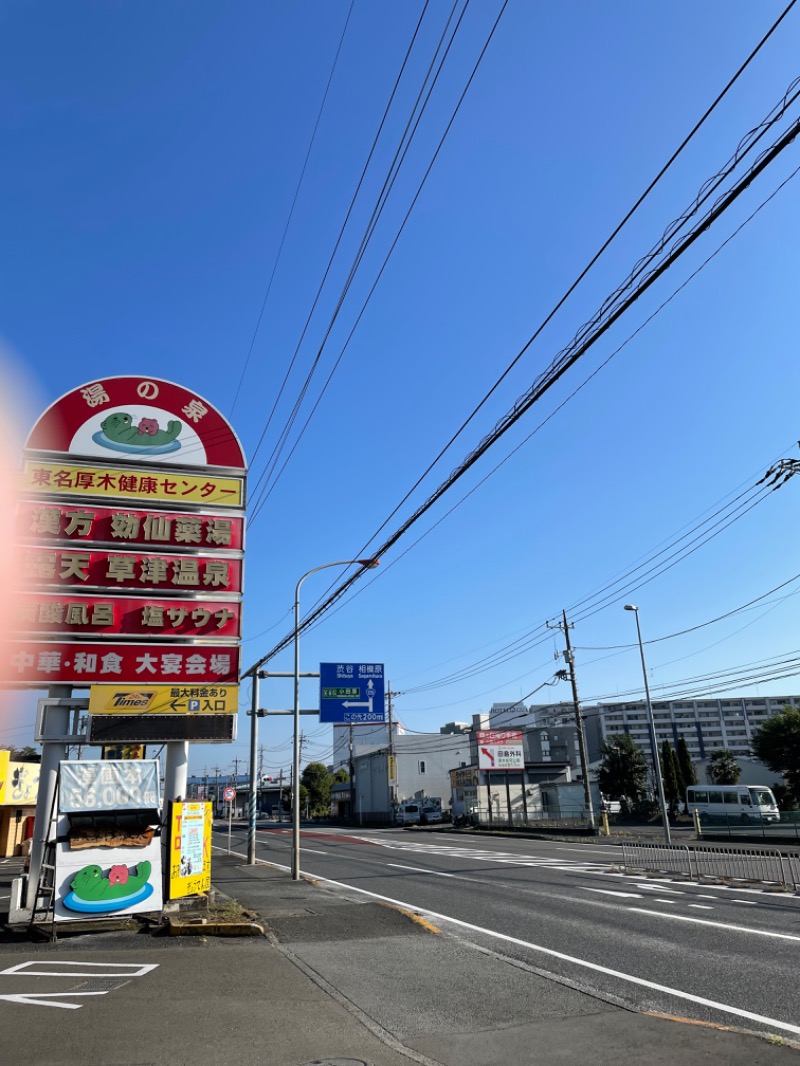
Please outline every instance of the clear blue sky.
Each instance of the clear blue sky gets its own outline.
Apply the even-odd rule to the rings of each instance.
[[[257,447],[305,324],[423,5],[336,1],[143,4],[7,2],[0,12],[0,243],[0,336],[8,358],[29,380],[34,412],[79,384],[126,371],[164,377],[202,393],[231,418],[250,458],[253,502],[337,303],[451,6],[431,2],[341,244],[272,421]],[[267,484],[274,487],[250,523],[247,542],[244,663],[248,666],[290,631],[294,582],[311,567],[364,552],[391,532],[492,428],[774,105],[796,76],[800,9],[793,10],[602,259],[375,543],[371,538],[513,358],[781,12],[781,2],[537,3],[510,1],[385,270],[346,348],[347,340],[501,7],[500,0],[472,0],[321,357],[301,412]],[[775,459],[797,453],[797,180],[792,180],[591,382],[448,517],[444,517],[647,318],[800,164],[800,141],[782,154],[723,217],[385,557],[374,581],[302,639],[302,669],[337,660],[385,662],[402,722],[423,731],[522,696],[553,677],[560,638],[538,629],[754,484]],[[633,598],[648,641],[696,626],[756,598],[799,572],[796,529],[800,480],[790,482],[670,571],[579,621],[573,632],[581,696],[587,701],[642,689],[637,649],[593,650],[635,641],[634,618],[621,605]],[[800,582],[725,621],[646,647],[654,697],[693,679],[795,650]],[[290,765],[290,731],[286,718],[261,725],[268,772]],[[237,745],[192,750],[193,771],[246,755],[248,726],[242,715]],[[33,695],[21,694],[0,742],[27,743]],[[280,257],[279,249],[348,11],[350,18]],[[305,718],[308,758],[329,758],[331,730]],[[274,480],[343,348],[337,372],[280,477]],[[325,573],[305,582],[302,605],[308,609],[330,584]],[[800,691],[796,676],[747,690],[765,695]],[[290,685],[272,681],[262,702],[288,708]],[[530,645],[510,658],[497,653],[528,632]],[[569,697],[567,684],[538,692],[537,701]],[[251,344],[272,272],[274,277],[252,350]],[[291,669],[289,650],[270,665]]]

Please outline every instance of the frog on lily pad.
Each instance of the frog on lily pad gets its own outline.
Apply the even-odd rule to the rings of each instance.
[[[109,901],[128,897],[137,893],[147,884],[153,865],[148,861],[140,861],[133,869],[123,865],[112,866],[108,876],[104,876],[101,866],[94,864],[84,867],[77,873],[71,883],[71,889],[77,899],[87,902],[98,902]]]

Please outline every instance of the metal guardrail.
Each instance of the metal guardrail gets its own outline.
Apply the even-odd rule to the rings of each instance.
[[[641,870],[646,873],[661,873],[682,876],[698,882],[710,879],[775,885],[800,891],[800,855],[765,849],[716,846],[690,848],[686,845],[668,845],[637,843],[622,843],[623,863],[626,869]]]

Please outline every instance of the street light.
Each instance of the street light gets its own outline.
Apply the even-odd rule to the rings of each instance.
[[[665,798],[661,768],[647,674],[637,605],[624,605],[625,610],[634,612],[636,620],[637,633],[644,681],[645,699],[651,735],[651,741],[655,774],[664,828],[665,842],[671,845],[671,839],[669,821]]]
[[[301,576],[296,585],[294,605],[294,701],[293,705],[294,731],[293,741],[292,806],[293,819],[291,873],[292,880],[300,880],[300,806],[299,802],[300,788],[300,749],[299,745],[300,729],[300,700],[299,689],[300,675],[299,652],[299,633],[300,623],[299,600],[300,588],[304,580],[311,575],[325,568],[340,566],[360,565],[367,569],[379,566],[379,560],[374,558],[337,561],[323,564],[308,571]]]

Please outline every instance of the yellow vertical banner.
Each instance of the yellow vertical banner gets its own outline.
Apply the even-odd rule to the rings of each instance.
[[[168,898],[173,899],[208,892],[211,886],[211,853],[212,807],[211,802],[174,802],[171,806]]]

